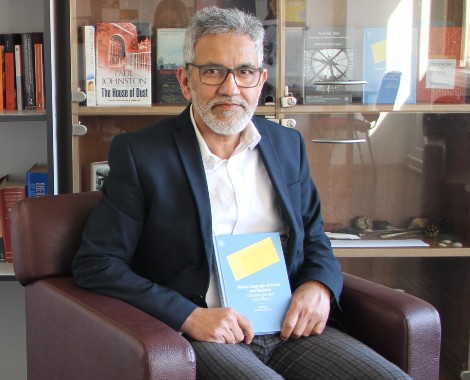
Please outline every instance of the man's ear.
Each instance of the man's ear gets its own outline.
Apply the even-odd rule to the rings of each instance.
[[[182,92],[182,93],[186,100],[191,101],[192,99],[190,88],[190,78],[188,72],[185,67],[181,66],[178,70],[176,75],[180,85]]]

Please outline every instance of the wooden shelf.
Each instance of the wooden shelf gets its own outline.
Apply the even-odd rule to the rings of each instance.
[[[409,258],[413,257],[418,258],[431,258],[454,257],[470,257],[470,248],[334,248],[334,253],[337,258],[387,258]]]
[[[385,105],[374,105],[350,104],[348,105],[299,105],[288,108],[282,108],[283,113],[301,114],[304,113],[308,114],[317,113],[370,113],[387,112],[410,113],[470,113],[470,104],[406,104],[401,106]]]
[[[168,116],[180,114],[184,109],[186,105],[153,105],[155,106],[143,107],[93,107],[79,106],[77,112],[79,116],[121,116],[125,115],[130,116],[160,116]],[[275,115],[275,106],[258,106],[256,113],[258,115]]]

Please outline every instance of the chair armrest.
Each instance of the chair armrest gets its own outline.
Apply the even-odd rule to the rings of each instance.
[[[341,299],[342,311],[342,321],[346,329],[347,333],[358,339],[401,368],[416,380],[422,379],[430,380],[439,378],[439,366],[441,331],[440,320],[437,310],[430,304],[425,301],[408,294],[344,273],[344,286]]]
[[[30,284],[25,288],[26,303],[28,379],[45,379],[49,378],[80,379],[195,379],[195,356],[191,346],[180,334],[151,316],[120,300],[102,295],[77,287],[71,277],[41,280]]]

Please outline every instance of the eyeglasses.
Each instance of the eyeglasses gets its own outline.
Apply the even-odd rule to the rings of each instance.
[[[215,86],[222,85],[230,72],[234,75],[235,82],[239,87],[246,88],[256,87],[260,80],[263,68],[246,67],[242,67],[231,69],[218,65],[198,65],[190,63],[185,64],[187,70],[189,65],[198,68],[199,72],[199,78],[202,84]]]

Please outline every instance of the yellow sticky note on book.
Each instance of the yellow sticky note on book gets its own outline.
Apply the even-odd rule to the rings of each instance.
[[[280,261],[277,251],[271,238],[268,237],[226,257],[236,281],[240,280],[274,264]]]

